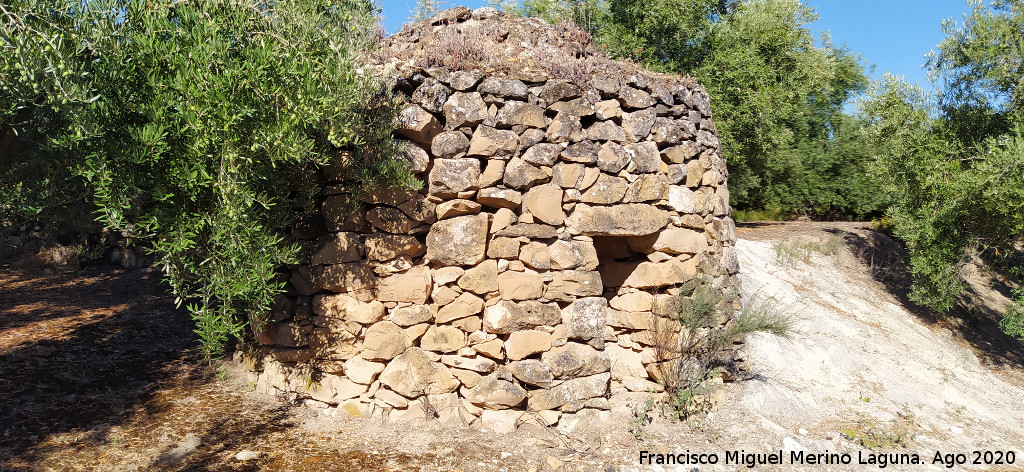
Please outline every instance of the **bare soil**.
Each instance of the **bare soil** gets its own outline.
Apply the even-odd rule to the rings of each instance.
[[[790,339],[753,334],[739,349],[738,376],[715,393],[716,406],[706,415],[676,424],[651,411],[652,423],[631,431],[635,416],[621,400],[613,411],[563,418],[555,428],[526,424],[510,435],[497,435],[476,427],[431,420],[395,422],[376,417],[352,418],[340,410],[308,407],[290,398],[276,398],[254,392],[248,376],[230,364],[211,370],[198,356],[188,315],[174,308],[155,271],[102,268],[66,269],[43,267],[28,258],[0,263],[0,471],[259,471],[529,471],[750,470],[743,466],[665,467],[638,463],[639,451],[724,453],[731,450],[766,453],[782,449],[852,453],[855,464],[814,466],[802,470],[878,470],[878,465],[857,465],[857,453],[919,453],[927,465],[889,467],[885,470],[951,470],[931,463],[933,452],[968,453],[973,450],[1016,450],[1017,465],[961,465],[952,470],[1020,470],[1024,459],[1024,348],[994,328],[1006,286],[980,267],[967,275],[976,285],[958,313],[937,316],[906,302],[906,273],[900,246],[863,224],[794,222],[740,225],[738,250],[746,299],[769,298],[800,319]],[[775,246],[796,240],[824,240],[841,232],[848,243],[838,256],[816,255],[805,261],[781,261]],[[798,470],[802,467],[765,465],[753,470]]]

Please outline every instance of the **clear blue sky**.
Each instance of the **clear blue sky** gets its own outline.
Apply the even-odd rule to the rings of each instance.
[[[809,5],[816,9],[820,19],[811,26],[817,32],[830,31],[834,45],[847,45],[853,52],[861,54],[865,63],[875,66],[872,78],[878,79],[886,71],[905,76],[909,82],[917,82],[927,89],[931,88],[921,67],[924,63],[924,55],[934,48],[942,39],[941,23],[943,19],[952,17],[959,21],[968,9],[965,0],[806,0]],[[389,33],[396,32],[407,19],[411,10],[415,7],[416,0],[382,0],[385,17],[385,27]],[[486,0],[450,0],[442,3],[446,7],[464,5],[473,9],[486,5]]]

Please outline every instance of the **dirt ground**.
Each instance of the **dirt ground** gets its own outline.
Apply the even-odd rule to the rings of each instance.
[[[1024,446],[1024,348],[994,328],[1005,293],[982,288],[991,278],[982,269],[968,274],[978,288],[957,313],[941,317],[915,308],[906,301],[906,271],[898,245],[862,224],[793,222],[742,225],[738,250],[746,300],[767,299],[799,319],[788,340],[759,334],[749,337],[738,351],[740,374],[716,392],[717,406],[705,417],[673,424],[651,411],[652,424],[635,428],[635,415],[622,403],[614,411],[563,417],[554,428],[525,423],[512,435],[496,435],[475,427],[430,420],[395,422],[376,417],[353,418],[335,409],[320,409],[254,392],[250,378],[231,364],[216,372],[199,360],[188,315],[174,308],[155,271],[91,267],[73,270],[41,267],[27,259],[0,263],[0,471],[543,471],[752,470],[742,464],[667,466],[639,464],[640,453],[714,453],[722,460],[730,450],[764,454],[776,451],[851,453],[852,465],[758,465],[753,470],[877,470],[879,465],[857,464],[863,454],[919,454],[925,465],[887,466],[887,470],[1022,470]],[[1016,451],[1016,465],[931,464],[934,452],[963,453],[970,463],[973,450]],[[780,257],[779,248],[796,241],[824,241],[841,233],[846,243],[837,255],[814,254],[804,260]]]

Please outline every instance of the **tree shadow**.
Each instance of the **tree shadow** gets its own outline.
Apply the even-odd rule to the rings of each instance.
[[[912,279],[908,253],[899,242],[878,231],[866,229],[850,232],[828,229],[833,234],[843,233],[853,255],[868,268],[871,277],[882,285],[898,300],[902,307],[926,323],[948,329],[956,338],[965,341],[982,359],[983,363],[1020,370],[1024,368],[1024,344],[1003,332],[998,325],[1003,314],[991,302],[992,292],[1009,299],[1011,288],[1005,282],[994,280],[984,286],[974,284],[962,295],[956,307],[948,313],[939,313],[916,304],[909,297]]]
[[[193,343],[192,323],[187,314],[175,309],[152,271],[132,271],[91,268],[81,271],[54,271],[8,263],[1,265],[0,307],[0,406],[0,456],[10,458],[0,464],[0,469],[23,470],[18,464],[32,463],[35,446],[46,437],[70,431],[104,427],[119,422],[134,405],[145,402],[166,375],[165,366],[195,357],[190,348]]]

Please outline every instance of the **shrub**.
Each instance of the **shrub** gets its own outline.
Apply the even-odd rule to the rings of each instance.
[[[30,166],[47,162],[52,154],[65,157],[69,166],[53,169],[51,178],[70,178],[87,190],[101,223],[150,244],[173,292],[194,316],[204,351],[209,357],[219,356],[227,339],[238,334],[245,323],[264,320],[273,297],[283,289],[275,270],[296,259],[297,249],[287,236],[296,208],[311,208],[316,171],[341,149],[352,150],[349,165],[355,192],[369,187],[411,185],[412,177],[396,156],[400,150],[391,135],[397,103],[388,90],[358,67],[358,61],[375,42],[374,10],[368,0],[286,0],[279,2],[204,0],[189,2],[18,0],[0,11],[3,80],[0,84],[0,118],[6,130],[44,129],[34,144],[6,158]]]

